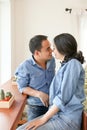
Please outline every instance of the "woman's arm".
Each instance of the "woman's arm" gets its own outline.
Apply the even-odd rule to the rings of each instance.
[[[46,122],[52,117],[59,111],[58,107],[55,105],[54,105],[45,113],[47,114],[44,114],[42,118],[44,118],[42,119],[46,121]]]
[[[57,106],[53,105],[46,113],[47,114],[45,114],[40,118],[34,120],[30,122],[26,128],[26,130],[30,130],[32,127],[32,130],[37,130],[35,129],[42,125],[46,123],[52,116],[56,114],[59,110]]]

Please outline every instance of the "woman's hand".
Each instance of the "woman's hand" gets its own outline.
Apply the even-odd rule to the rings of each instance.
[[[26,130],[32,130],[30,129],[35,130],[37,130],[35,129],[42,125],[46,123],[52,116],[53,118],[53,114],[54,116],[59,110],[57,106],[55,105],[53,105],[42,117],[35,119],[28,124],[26,128]]]
[[[26,126],[26,130],[32,130],[30,129],[35,130],[37,130],[35,129],[42,125],[47,121],[43,120],[43,118],[38,118],[40,119],[36,119],[32,121]]]

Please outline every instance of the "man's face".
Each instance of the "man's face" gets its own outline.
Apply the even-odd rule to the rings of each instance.
[[[48,40],[44,40],[43,42],[42,40],[42,47],[39,53],[39,58],[47,61],[48,60],[52,58],[52,50],[50,46],[51,46],[49,41]]]

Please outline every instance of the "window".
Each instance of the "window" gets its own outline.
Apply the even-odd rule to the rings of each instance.
[[[9,27],[11,27],[10,18],[10,0],[0,0],[0,84],[4,83],[5,82],[10,78],[11,74],[11,37],[10,32],[11,28]]]

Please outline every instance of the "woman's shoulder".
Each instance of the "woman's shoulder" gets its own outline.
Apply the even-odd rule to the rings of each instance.
[[[75,70],[84,71],[84,69],[81,63],[76,59],[72,59],[68,61],[67,66],[70,66],[68,67],[74,71],[74,70],[77,71]]]
[[[78,65],[83,66],[81,64],[77,59],[73,58],[74,59],[70,59],[67,63],[71,65]]]

